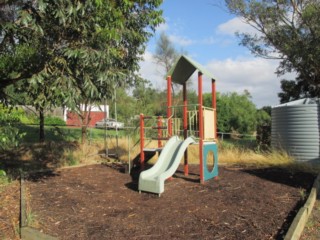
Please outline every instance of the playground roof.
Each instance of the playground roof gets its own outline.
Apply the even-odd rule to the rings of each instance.
[[[202,74],[212,79],[215,79],[210,72],[205,69],[202,65],[191,59],[183,55],[182,55],[168,73],[168,76],[171,76],[172,82],[178,83],[181,84],[185,83],[196,70],[200,71]]]

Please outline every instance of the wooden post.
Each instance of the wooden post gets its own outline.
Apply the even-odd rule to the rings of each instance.
[[[198,75],[198,94],[199,120],[199,151],[200,165],[199,163],[200,171],[200,183],[204,183],[204,177],[203,158],[203,139],[204,135],[203,110],[203,106],[202,85],[202,74],[199,70]]]
[[[218,135],[217,134],[218,130],[217,129],[218,125],[217,124],[217,114],[216,97],[216,88],[215,79],[212,79],[212,107],[214,110],[214,122],[215,120],[214,131],[215,131],[214,134],[215,139],[217,139]]]

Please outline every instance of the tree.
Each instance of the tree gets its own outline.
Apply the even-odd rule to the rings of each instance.
[[[160,115],[165,116],[166,113],[164,108],[166,99],[166,95],[162,92],[157,89],[154,89],[151,84],[148,80],[145,80],[136,85],[133,91],[133,96],[136,101],[136,105],[138,112],[139,113],[143,113],[147,115]]]
[[[282,87],[284,91],[284,95],[280,95],[281,101],[289,100],[302,96],[319,97],[320,89],[320,48],[319,44],[320,32],[320,2],[317,0],[294,0],[290,1],[252,0],[225,0],[227,6],[231,13],[235,14],[240,17],[257,31],[257,33],[237,33],[241,40],[241,44],[249,48],[255,56],[271,59],[279,59],[280,63],[277,72],[280,76],[287,72],[297,72],[297,77],[295,81],[283,82]],[[288,88],[295,91],[288,90]]]
[[[234,92],[230,93],[217,93],[217,104],[218,126],[218,131],[223,132],[229,133],[233,131],[243,134],[248,134],[254,132],[257,124],[256,117],[256,109],[255,105],[251,102],[251,97],[248,91],[243,92],[245,93],[239,94]],[[203,98],[204,106],[211,107],[212,105],[211,98],[213,96],[209,93],[204,93]]]
[[[146,42],[156,27],[162,20],[161,11],[157,9],[162,1],[158,0],[134,1],[100,0],[90,0],[86,1],[66,0],[51,1],[47,0],[31,1],[31,0],[15,6],[17,18],[4,21],[0,28],[0,36],[3,36],[0,48],[1,53],[0,66],[0,85],[1,89],[22,79],[26,79],[30,85],[34,84],[38,87],[44,86],[50,90],[45,95],[47,104],[44,108],[48,107],[58,99],[63,99],[63,103],[76,111],[83,121],[82,138],[83,143],[86,135],[87,119],[87,110],[81,110],[80,105],[88,106],[91,102],[100,101],[111,95],[112,89],[126,84],[131,85],[137,81],[136,73],[139,67],[138,63],[144,51]],[[11,61],[16,62],[17,68],[11,65]]]
[[[278,97],[280,98],[280,103],[285,103],[290,101],[299,99],[304,96],[306,95],[302,93],[303,91],[301,88],[300,84],[293,80],[287,80],[283,79],[282,81],[281,79],[281,88],[282,92],[278,93]],[[301,81],[300,83],[302,83]]]
[[[115,90],[114,98],[111,99],[106,102],[109,104],[109,111],[112,118],[116,118],[115,117],[116,114],[119,121],[125,122],[126,126],[134,116],[139,114],[139,113],[136,109],[136,102],[134,98],[128,94],[125,88],[119,88]]]
[[[156,61],[156,63],[163,67],[165,71],[164,76],[164,78],[166,78],[168,73],[171,69],[177,60],[180,54],[178,52],[175,48],[173,44],[170,40],[168,36],[163,32],[161,32],[160,36],[156,44],[156,51],[153,57]],[[175,95],[175,89],[179,87],[179,84],[172,82],[171,85],[173,95]]]
[[[161,65],[164,69],[165,70],[165,74],[168,73],[177,59],[179,55],[177,51],[167,35],[163,32],[161,32],[160,36],[156,44],[156,51],[153,57],[156,61],[156,63]]]

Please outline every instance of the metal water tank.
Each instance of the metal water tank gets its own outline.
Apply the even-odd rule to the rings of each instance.
[[[320,112],[319,105],[319,99],[305,98],[276,106],[272,108],[271,143],[272,147],[283,149],[293,156],[294,156],[297,161],[305,161],[317,163],[320,163],[319,151],[320,125],[319,116]]]

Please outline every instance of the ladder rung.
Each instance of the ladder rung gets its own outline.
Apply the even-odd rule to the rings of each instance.
[[[167,129],[167,127],[165,126],[156,126],[152,127],[152,129]]]
[[[152,140],[167,140],[170,138],[164,137],[152,137]]]

